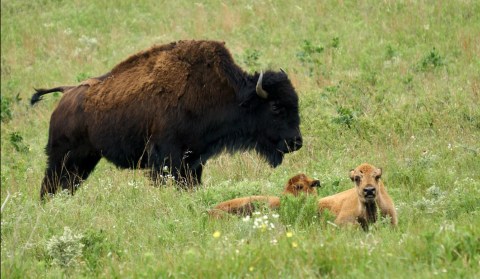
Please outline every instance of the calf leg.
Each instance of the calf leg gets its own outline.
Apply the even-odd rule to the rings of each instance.
[[[398,222],[396,210],[393,201],[384,188],[383,187],[380,191],[378,199],[378,206],[379,206],[382,217],[390,216],[391,218],[391,225],[393,226],[397,226]]]

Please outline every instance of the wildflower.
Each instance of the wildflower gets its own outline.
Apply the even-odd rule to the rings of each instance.
[[[221,232],[217,230],[217,231],[214,232],[213,235],[214,238],[219,238],[221,236]]]
[[[278,241],[275,239],[273,239],[269,242],[273,245],[277,245]]]
[[[297,248],[298,246],[297,242],[292,242],[291,244],[293,248]]]
[[[291,238],[293,235],[293,233],[291,232],[287,232],[286,235],[287,238]]]
[[[249,222],[250,220],[250,216],[248,215],[246,216],[242,219],[244,222]]]
[[[267,228],[267,225],[264,223],[263,222],[260,226],[261,232],[265,232]]]
[[[253,272],[254,268],[253,266],[250,266],[249,269],[250,272]]]
[[[272,216],[272,218],[277,219],[279,218],[279,214],[273,213]]]

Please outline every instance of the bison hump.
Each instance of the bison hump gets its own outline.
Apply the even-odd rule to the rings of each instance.
[[[198,98],[198,102],[210,99],[201,95],[210,94],[215,94],[226,86],[226,78],[215,68],[227,59],[227,63],[234,65],[233,59],[222,43],[213,41],[180,41],[164,45],[156,46],[131,56],[113,68],[110,77],[102,82],[91,86],[86,97],[86,109],[95,111],[112,109],[134,103],[142,102],[165,108],[178,106],[179,100],[186,94],[195,94],[199,96],[189,96],[185,99],[190,100]],[[206,88],[208,84],[213,84],[214,88]]]

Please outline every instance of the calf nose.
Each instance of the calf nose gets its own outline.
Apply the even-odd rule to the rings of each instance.
[[[373,187],[367,187],[362,191],[364,191],[364,195],[367,197],[368,196],[375,196],[376,192],[375,188]]]

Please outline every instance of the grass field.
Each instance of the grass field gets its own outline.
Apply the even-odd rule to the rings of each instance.
[[[120,1],[1,0],[1,203],[7,200],[1,212],[1,278],[166,278],[312,278],[480,278],[480,2],[472,0],[452,1],[216,1]],[[249,71],[284,68],[299,92],[304,148],[286,156],[283,164],[274,170],[253,152],[220,155],[206,164],[202,187],[192,191],[178,191],[172,186],[154,188],[143,171],[119,170],[104,159],[74,196],[60,194],[45,204],[39,202],[40,185],[46,163],[45,148],[50,116],[61,95],[50,95],[35,107],[28,106],[34,88],[73,84],[87,77],[101,75],[131,54],[151,46],[183,39],[209,39],[225,41],[238,64]],[[279,194],[288,177],[303,172],[322,181],[321,197],[352,187],[347,172],[363,162],[368,162],[383,168],[385,184],[397,207],[400,225],[393,231],[385,221],[379,221],[368,233],[355,229],[343,229],[330,225],[333,216],[317,216],[311,206],[316,200],[307,200],[305,207],[292,199],[278,216],[268,211],[260,212],[266,227],[236,217],[218,221],[210,220],[205,212],[219,201],[252,194]]]

